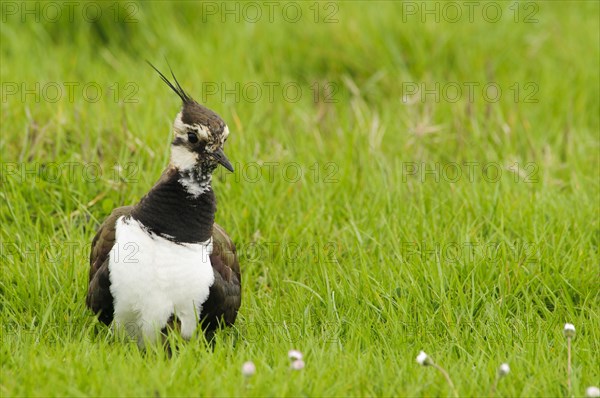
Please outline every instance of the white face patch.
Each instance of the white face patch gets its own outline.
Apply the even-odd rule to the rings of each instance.
[[[182,112],[179,112],[176,117],[173,124],[173,128],[175,137],[184,137],[186,140],[188,132],[192,131],[197,134],[199,139],[204,141],[208,140],[209,136],[209,132],[208,127],[196,124],[192,125],[185,124],[182,120]]]
[[[198,326],[198,321],[203,305],[209,296],[210,288],[214,282],[214,275],[209,256],[212,252],[212,238],[205,242],[196,244],[179,244],[150,233],[135,219],[120,217],[116,224],[116,239],[109,258],[110,290],[114,300],[114,319],[116,327],[125,329],[133,338],[137,338],[138,344],[143,345],[145,339],[153,341],[161,329],[165,327],[170,315],[175,314],[181,322],[181,334],[183,338],[189,339]]]
[[[229,134],[229,130],[227,125],[225,125],[222,135],[223,135],[223,141],[227,138]]]
[[[190,150],[184,146],[171,146],[171,164],[176,167],[180,170],[190,170],[194,168],[198,160],[198,154]]]
[[[186,125],[183,123],[182,118],[182,112],[179,112],[176,117],[174,121],[173,127],[175,135],[183,135],[186,131]]]

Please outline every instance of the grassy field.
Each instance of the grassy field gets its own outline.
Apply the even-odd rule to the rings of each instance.
[[[448,371],[460,396],[487,396],[501,362],[508,362],[512,372],[499,382],[496,396],[580,396],[600,379],[599,193],[599,14],[599,2],[469,2],[348,2],[72,3],[3,2],[1,28],[1,277],[0,281],[1,363],[1,396],[450,396],[454,394],[438,371],[419,366],[414,359],[422,349]],[[171,124],[181,104],[146,63],[146,59],[167,71],[166,56],[187,92],[221,115],[232,131],[225,149],[237,172],[218,171],[213,185],[218,199],[217,218],[237,243],[243,272],[243,301],[236,326],[219,332],[211,349],[201,335],[184,345],[170,361],[158,350],[140,352],[135,344],[112,335],[85,307],[89,246],[96,229],[113,207],[135,203],[153,185],[168,162]],[[567,387],[567,343],[562,330],[565,322],[574,323],[572,393]],[[303,351],[306,365],[302,371],[291,371],[287,351],[293,348]],[[257,374],[245,379],[240,370],[244,361],[254,361]]]

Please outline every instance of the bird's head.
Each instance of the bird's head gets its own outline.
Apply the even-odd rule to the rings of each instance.
[[[229,135],[229,129],[219,115],[198,103],[183,90],[172,71],[171,71],[175,84],[171,83],[159,70],[149,63],[151,67],[157,71],[161,78],[182,100],[182,106],[173,123],[173,130],[174,136],[171,147],[171,164],[181,171],[198,171],[202,174],[211,174],[219,164],[231,172],[235,171],[223,151],[223,146]]]

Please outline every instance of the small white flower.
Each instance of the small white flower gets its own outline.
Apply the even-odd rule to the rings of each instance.
[[[431,360],[427,354],[423,351],[420,351],[420,352],[417,357],[416,360],[421,366],[427,366],[431,364]]]
[[[249,377],[254,375],[256,371],[256,368],[253,362],[252,361],[248,361],[244,363],[242,367],[242,372],[243,376],[248,377]]]
[[[288,352],[288,356],[292,361],[297,360],[301,360],[303,359],[303,355],[300,351],[293,349],[289,351]]]
[[[506,363],[502,363],[499,368],[498,371],[498,375],[499,377],[503,377],[510,373],[510,368],[508,364]]]
[[[573,338],[575,335],[576,330],[574,325],[569,323],[566,323],[563,330],[565,337],[569,337]]]
[[[294,370],[300,370],[304,368],[305,366],[305,364],[303,360],[301,359],[297,359],[292,362],[291,367]]]
[[[593,398],[599,398],[600,396],[600,388],[599,388],[595,386],[589,386],[586,390],[586,397]]]

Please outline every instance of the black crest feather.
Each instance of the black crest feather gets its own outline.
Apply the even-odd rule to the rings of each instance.
[[[167,61],[172,76],[175,82],[175,85],[172,84],[156,67],[147,60],[146,61],[159,75],[164,82],[181,98],[184,104],[188,103],[192,103],[194,101],[183,89],[179,83]]]

